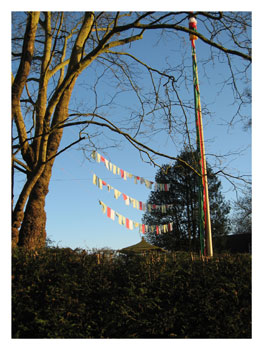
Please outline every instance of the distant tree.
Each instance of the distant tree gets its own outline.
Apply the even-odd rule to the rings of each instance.
[[[165,213],[155,210],[150,212],[146,212],[143,219],[145,224],[150,225],[160,225],[173,222],[173,231],[156,235],[156,232],[151,233],[147,233],[147,239],[152,243],[168,250],[199,250],[200,245],[199,240],[199,230],[198,187],[199,175],[187,165],[184,165],[182,161],[176,161],[173,166],[163,165],[161,169],[156,173],[155,181],[161,183],[170,183],[170,191],[152,191],[147,204],[170,204],[173,206]],[[209,193],[212,234],[214,236],[228,235],[229,231],[229,220],[228,215],[230,211],[230,205],[225,200],[221,192],[221,183],[213,172],[208,163],[207,165]],[[190,164],[195,169],[197,169],[197,153],[192,151],[184,150],[178,158]]]
[[[235,234],[252,233],[252,195],[251,188],[247,187],[243,194],[244,195],[236,199],[234,206],[234,213],[232,218],[233,232]]]

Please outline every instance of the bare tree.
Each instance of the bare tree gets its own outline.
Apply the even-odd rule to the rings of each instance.
[[[252,234],[252,193],[251,189],[248,185],[243,192],[241,196],[238,197],[234,204],[234,213],[232,216],[232,220],[233,230],[234,234],[240,234],[244,233],[248,234]]]
[[[181,85],[192,79],[186,76],[183,56],[179,58],[176,66],[168,66],[163,70],[159,70],[142,61],[131,52],[131,44],[142,39],[148,31],[155,30],[160,36],[171,35],[178,41],[193,33],[187,26],[189,13],[185,12],[103,12],[95,13],[29,12],[27,13],[13,13],[12,40],[13,70],[12,77],[12,102],[13,154],[12,158],[13,180],[18,171],[24,175],[24,185],[13,209],[12,224],[12,246],[18,245],[33,249],[44,246],[46,237],[45,227],[46,223],[45,202],[54,163],[56,157],[74,145],[82,143],[84,149],[93,148],[98,137],[105,129],[123,137],[154,163],[154,154],[174,160],[177,158],[158,152],[147,145],[147,137],[159,131],[154,127],[156,117],[161,109],[164,116],[162,126],[172,138],[177,134],[181,134],[185,142],[191,142],[187,116],[192,109],[192,103],[181,98],[179,93]],[[223,59],[229,70],[229,81],[224,83],[232,84],[237,111],[230,122],[239,117],[244,118],[241,107],[248,102],[249,91],[240,91],[239,78],[247,79],[246,74],[251,63],[250,31],[251,13],[195,12],[204,32],[195,34],[212,49],[210,60]],[[126,111],[126,117],[117,121],[109,114],[105,114],[105,107],[114,108],[118,95],[130,91],[136,96],[136,108]],[[88,103],[74,96],[76,84],[86,74],[86,90]],[[98,98],[100,81],[102,77],[107,80],[112,91],[101,104]],[[60,148],[63,131],[70,127],[77,137],[64,148]],[[144,91],[140,78],[140,69],[145,70],[151,83],[151,91]],[[236,60],[242,61],[242,70],[237,71],[235,64]],[[174,109],[180,110],[180,114],[175,121]]]

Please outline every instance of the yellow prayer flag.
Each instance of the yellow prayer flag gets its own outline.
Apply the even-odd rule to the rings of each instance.
[[[96,160],[96,151],[92,151],[91,157],[95,160]]]
[[[123,216],[120,214],[118,214],[119,218],[118,219],[119,224],[122,225]]]
[[[106,158],[105,160],[105,165],[108,170],[109,170],[109,162]]]
[[[107,205],[101,201],[98,202],[101,204],[103,213],[105,214],[106,212]]]
[[[94,173],[93,175],[93,184],[96,185],[97,185],[97,177]]]
[[[139,223],[134,221],[133,222],[134,226],[136,229],[139,225]]]

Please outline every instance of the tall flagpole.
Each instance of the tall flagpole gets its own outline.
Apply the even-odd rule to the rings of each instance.
[[[193,79],[194,86],[195,114],[196,123],[197,143],[197,149],[200,159],[200,175],[201,173],[199,188],[199,203],[200,225],[200,234],[201,254],[211,257],[213,256],[212,234],[211,225],[210,212],[209,199],[206,162],[203,129],[201,106],[199,85],[197,65],[195,44],[195,40],[199,38],[196,35],[190,34],[190,38],[192,46]],[[192,14],[189,19],[189,29],[196,30],[197,26],[197,22],[194,16]]]

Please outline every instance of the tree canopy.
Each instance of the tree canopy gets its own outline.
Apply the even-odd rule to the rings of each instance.
[[[174,223],[172,231],[156,235],[156,232],[146,234],[150,242],[163,248],[171,250],[195,250],[199,251],[200,247],[199,234],[200,236],[198,196],[199,186],[199,175],[195,172],[187,165],[177,160],[173,165],[163,165],[156,175],[155,180],[160,183],[169,183],[170,187],[169,191],[152,191],[147,204],[169,204],[170,206],[165,213],[159,210],[148,212],[144,215],[144,222],[148,225],[157,225],[166,224],[170,222]],[[221,183],[208,164],[207,171],[212,232],[212,236],[220,236],[229,234],[230,226],[228,215],[230,211],[230,204],[225,200],[221,190]],[[197,169],[198,158],[197,151],[185,150],[178,157]]]

